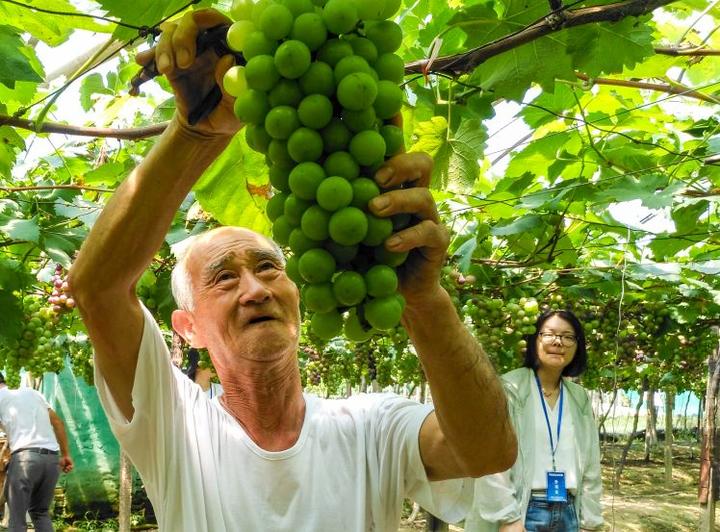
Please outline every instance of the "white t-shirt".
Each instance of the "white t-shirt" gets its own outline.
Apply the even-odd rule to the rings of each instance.
[[[576,455],[573,417],[569,409],[568,401],[572,400],[564,389],[563,409],[559,443],[557,439],[557,427],[560,403],[559,398],[552,409],[546,402],[546,406],[553,437],[553,442],[557,447],[555,455],[556,470],[565,472],[566,490],[577,490],[577,459]],[[535,435],[536,447],[533,473],[532,490],[547,490],[547,472],[552,470],[552,457],[547,425],[538,389],[534,389],[532,394],[535,405]]]
[[[306,531],[311,532],[397,532],[404,497],[412,498],[443,520],[455,522],[464,517],[472,501],[472,482],[460,480],[429,483],[420,457],[418,439],[420,427],[432,408],[389,394],[358,395],[345,400],[326,400],[305,394],[306,414],[298,441],[288,450],[272,453],[259,448],[216,400],[210,400],[204,392],[171,364],[167,346],[147,310],[132,394],[135,413],[129,424],[116,405],[101,375],[96,372],[95,382],[112,429],[139,472],[156,513],[161,530],[176,532]]]
[[[22,388],[15,390],[11,390],[3,386],[0,390],[0,420],[8,435],[9,445],[11,452],[26,448],[44,448],[55,451],[60,449],[50,421],[48,410],[50,406],[42,395],[32,388]]]

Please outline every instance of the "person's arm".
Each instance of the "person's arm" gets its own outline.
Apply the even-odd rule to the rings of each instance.
[[[171,123],[148,155],[115,192],[92,229],[69,273],[68,281],[94,347],[96,363],[122,413],[131,421],[134,412],[131,397],[144,319],[135,291],[137,281],[159,248],[178,208],[198,178],[223,150],[240,127],[232,108],[232,98],[226,94],[217,108],[206,118],[191,128],[187,122],[188,109],[193,108],[217,82],[221,86],[222,77],[233,62],[230,55],[219,59],[210,51],[195,59],[195,44],[198,30],[229,21],[214,10],[189,12],[177,25],[166,25],[156,49],[138,55],[138,62],[145,64],[155,57],[159,71],[167,77],[175,91],[177,111]]]
[[[432,394],[435,411],[428,416],[420,431],[420,452],[428,477],[432,480],[481,476],[507,470],[516,460],[517,444],[507,411],[506,401],[501,384],[486,354],[461,321],[448,294],[440,285],[440,272],[445,260],[449,237],[447,228],[441,225],[435,204],[428,189],[433,161],[427,154],[409,153],[394,158],[378,171],[376,179],[382,187],[395,188],[412,181],[416,187],[390,191],[374,199],[369,206],[377,216],[390,216],[397,213],[411,213],[420,219],[419,223],[401,231],[386,241],[386,248],[392,252],[413,251],[401,271],[401,291],[407,302],[402,321],[422,362]]]
[[[589,452],[587,468],[582,472],[583,477],[582,490],[580,497],[580,513],[579,517],[581,530],[587,531],[603,529],[603,521],[601,500],[602,492],[602,482],[600,456],[600,447],[598,431],[590,405],[590,401],[586,394],[587,401],[585,409],[586,429],[590,434],[590,442],[589,449],[585,450],[578,449],[578,452]]]
[[[68,473],[72,470],[74,465],[70,454],[67,436],[64,424],[55,411],[50,407],[48,411],[50,422],[60,447],[60,459],[59,464],[62,471]]]

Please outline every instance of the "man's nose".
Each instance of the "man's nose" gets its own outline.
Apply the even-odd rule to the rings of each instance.
[[[245,275],[241,281],[241,290],[240,299],[243,304],[256,303],[263,303],[270,299],[271,293],[267,286],[255,275]]]

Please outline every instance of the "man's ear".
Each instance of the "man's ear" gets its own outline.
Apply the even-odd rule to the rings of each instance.
[[[191,347],[198,348],[205,348],[204,344],[195,330],[194,325],[194,321],[192,313],[187,310],[174,310],[171,316],[172,327]]]

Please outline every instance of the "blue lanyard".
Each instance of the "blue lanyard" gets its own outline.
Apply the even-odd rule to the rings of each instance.
[[[562,379],[560,381],[559,408],[557,427],[557,441],[553,442],[553,437],[545,400],[537,373],[535,373],[535,378],[545,418],[549,436],[552,457],[553,471],[556,471],[555,455],[559,442],[561,428],[563,409],[563,405],[564,397]]]

